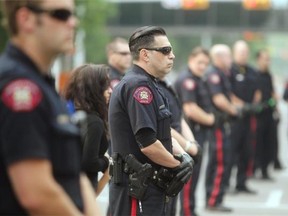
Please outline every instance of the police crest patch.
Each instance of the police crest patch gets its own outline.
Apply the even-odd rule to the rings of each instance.
[[[220,83],[220,79],[219,75],[215,74],[214,74],[209,77],[209,81],[214,84],[219,84]]]
[[[38,106],[42,99],[42,93],[38,86],[34,83],[31,81],[27,79],[19,79],[11,82],[6,85],[3,90],[1,96],[1,100],[3,101],[4,105],[8,107],[10,109],[16,112],[27,112],[31,111]]]
[[[153,99],[153,95],[151,91],[148,87],[142,86],[140,87],[139,87],[134,91],[133,96],[139,103],[144,104],[150,104]]]
[[[196,86],[196,84],[194,80],[189,78],[190,79],[186,79],[183,84],[184,88],[187,90],[194,90]]]

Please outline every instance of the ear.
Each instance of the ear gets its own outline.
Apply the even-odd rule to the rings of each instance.
[[[141,48],[139,55],[140,59],[141,59],[146,62],[149,62],[149,55],[147,51],[148,50],[142,49]]]
[[[28,33],[32,32],[35,28],[36,22],[36,16],[30,11],[27,8],[23,7],[16,12],[16,24],[19,30],[19,32]]]

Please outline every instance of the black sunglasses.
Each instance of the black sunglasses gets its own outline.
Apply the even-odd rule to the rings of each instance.
[[[75,15],[74,12],[71,11],[67,9],[51,9],[51,10],[39,8],[40,7],[31,6],[27,6],[28,9],[35,13],[46,13],[51,17],[60,21],[64,21],[63,22],[67,21],[70,17]]]
[[[165,46],[167,47],[153,48],[142,48],[138,50],[140,51],[142,49],[151,50],[155,51],[160,52],[164,55],[169,55],[171,53],[172,49],[172,47],[170,46]]]

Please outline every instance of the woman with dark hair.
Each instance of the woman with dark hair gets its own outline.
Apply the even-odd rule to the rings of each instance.
[[[86,173],[97,193],[98,175],[99,171],[104,172],[108,169],[109,161],[105,154],[108,147],[108,143],[107,139],[108,135],[107,123],[108,105],[111,93],[110,83],[108,74],[109,68],[108,66],[104,65],[84,64],[74,70],[66,88],[65,95],[65,99],[72,101],[76,110],[84,110],[87,114],[87,124],[84,130],[84,140],[82,144],[82,170]]]

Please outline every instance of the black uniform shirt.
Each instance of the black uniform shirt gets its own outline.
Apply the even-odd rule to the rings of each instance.
[[[49,160],[52,165],[54,178],[62,187],[70,197],[73,202],[82,211],[83,205],[79,180],[81,167],[80,166],[80,142],[79,131],[76,126],[70,123],[65,104],[60,99],[54,88],[49,81],[42,76],[32,61],[21,51],[11,44],[9,44],[0,59],[0,93],[1,97],[0,104],[0,173],[0,215],[27,215],[28,213],[22,207],[16,197],[6,170],[11,164],[25,160],[34,159],[42,159]]]
[[[206,74],[207,79],[207,83],[209,90],[210,94],[213,96],[217,94],[224,94],[228,100],[230,100],[230,96],[232,89],[231,91],[231,86],[230,81],[228,77],[228,73],[227,76],[225,73],[215,66],[212,65],[207,71]]]
[[[181,133],[181,124],[182,110],[180,102],[177,95],[171,85],[169,85],[167,81],[161,80],[160,79],[159,84],[163,90],[163,91],[166,97],[167,96],[170,110],[172,115],[171,118],[171,127],[180,133]]]
[[[175,86],[176,91],[182,104],[184,103],[191,102],[195,103],[205,111],[207,112],[211,112],[213,107],[210,95],[208,89],[206,81],[201,77],[196,76],[188,69],[187,69],[181,73],[176,81]]]
[[[230,79],[232,88],[232,92],[238,97],[244,101],[249,103],[253,102],[254,95],[255,91],[259,88],[257,82],[257,75],[254,69],[249,66],[241,66],[234,64],[233,65],[231,71],[231,75]]]
[[[262,94],[262,102],[267,101],[272,97],[272,93],[274,92],[272,80],[271,74],[267,71],[268,72],[262,72],[258,71],[258,77],[257,82],[260,90]]]
[[[110,69],[109,71],[110,85],[112,89],[120,82],[124,75],[119,72],[118,70],[113,67],[114,66],[109,65]]]
[[[167,99],[162,91],[159,87],[156,79],[144,71],[141,67],[134,65],[126,74],[124,78],[120,82],[114,89],[111,98],[109,106],[109,123],[111,139],[112,153],[116,152],[121,154],[123,158],[128,154],[133,154],[139,161],[143,163],[147,162],[150,163],[156,167],[160,166],[154,163],[141,152],[140,148],[145,147],[140,145],[135,138],[136,133],[140,130],[146,128],[152,129],[157,135],[157,139],[161,141],[165,148],[170,152],[172,152],[172,146],[170,128],[170,120],[171,114],[168,108]]]

